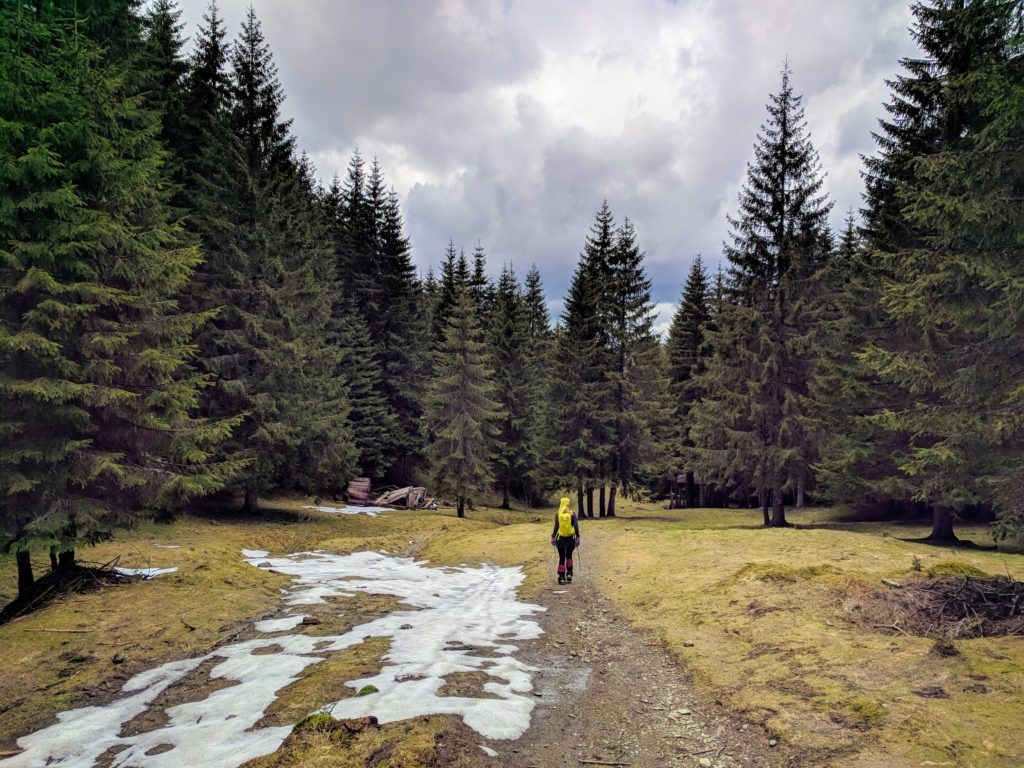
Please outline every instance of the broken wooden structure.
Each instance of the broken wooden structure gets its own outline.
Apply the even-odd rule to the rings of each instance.
[[[414,509],[423,506],[426,499],[426,489],[422,487],[406,486],[406,487],[394,489],[386,492],[377,497],[373,504],[380,506],[393,506],[398,505],[403,506],[409,509]]]
[[[370,478],[358,477],[353,479],[348,483],[347,494],[348,503],[355,505],[365,506],[371,503],[371,482]]]
[[[435,502],[434,497],[428,497],[425,487],[409,486],[373,492],[370,478],[355,478],[348,484],[347,495],[348,503],[357,506],[378,506],[403,507],[408,509],[431,508]]]

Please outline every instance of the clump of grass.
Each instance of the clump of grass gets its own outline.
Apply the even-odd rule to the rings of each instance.
[[[330,715],[322,712],[317,712],[308,715],[298,722],[293,728],[293,732],[298,733],[326,733],[334,730],[339,726],[339,721]]]
[[[885,709],[876,701],[866,696],[858,696],[851,701],[849,707],[855,721],[857,723],[863,727],[868,727],[876,725],[885,717]]]
[[[357,697],[361,697],[373,694],[379,692],[379,689],[372,685],[369,684],[362,687],[357,693]]]
[[[796,583],[839,572],[834,566],[826,564],[798,567],[790,566],[774,563],[749,563],[735,573],[735,578],[740,579],[750,578],[767,583]]]
[[[956,561],[943,561],[931,567],[926,571],[929,578],[936,578],[942,576],[956,576],[982,578],[986,578],[990,575],[982,570],[967,563]]]
[[[955,640],[949,635],[944,635],[935,639],[931,648],[931,652],[941,657],[956,657],[962,654]]]
[[[915,572],[921,572],[923,569],[923,564],[920,558],[916,555],[914,555],[912,561],[911,570]]]

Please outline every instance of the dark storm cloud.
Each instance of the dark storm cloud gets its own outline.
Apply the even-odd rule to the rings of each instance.
[[[637,225],[664,320],[696,252],[714,267],[764,110],[767,95],[777,89],[782,63],[788,56],[836,206],[835,225],[849,206],[859,206],[861,154],[874,150],[870,136],[886,96],[885,78],[895,74],[897,58],[914,50],[906,30],[910,13],[904,0],[764,0],[694,0],[676,3],[647,0],[577,2],[470,0],[407,1],[257,0],[254,4],[274,51],[301,145],[310,153],[324,177],[343,172],[353,147],[378,158],[401,197],[416,258],[421,267],[437,262],[450,237],[469,251],[479,240],[487,249],[494,269],[509,261],[522,273],[532,261],[539,263],[553,299],[563,293],[595,210],[607,196],[617,217],[629,216]],[[234,35],[249,0],[223,0],[222,9]],[[206,0],[182,0],[187,22],[201,17]]]

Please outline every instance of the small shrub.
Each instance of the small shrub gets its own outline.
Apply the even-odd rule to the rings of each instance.
[[[375,686],[371,685],[365,685],[358,691],[357,696],[358,697],[366,696],[378,692],[378,690]]]
[[[921,572],[923,569],[923,565],[921,560],[918,556],[914,555],[912,561],[911,570],[915,572]]]

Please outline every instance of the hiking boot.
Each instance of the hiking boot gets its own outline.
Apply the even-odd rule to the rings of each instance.
[[[561,573],[558,577],[558,584],[565,584],[566,582],[566,577],[563,575]]]
[[[573,578],[573,574],[571,573],[567,573],[566,576],[566,583],[572,583]]]

